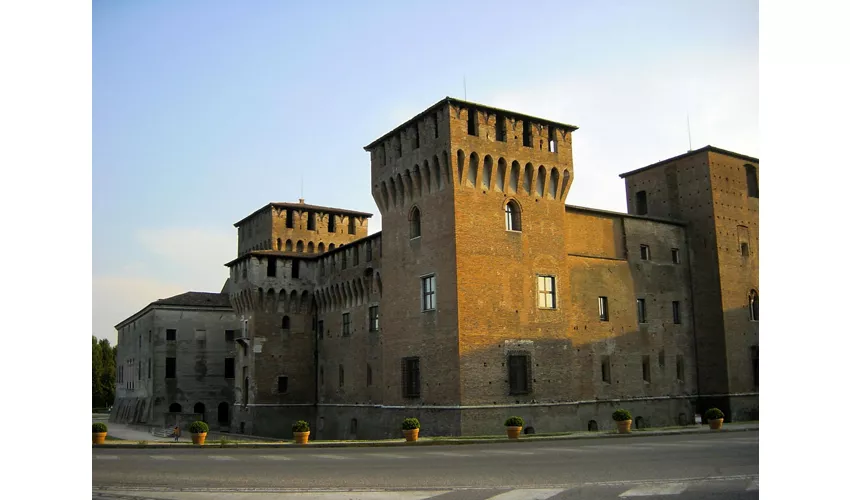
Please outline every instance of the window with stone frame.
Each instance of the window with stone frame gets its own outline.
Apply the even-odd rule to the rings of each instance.
[[[547,309],[556,309],[556,299],[555,276],[537,276],[538,288],[537,292],[538,296],[538,308]]]
[[[350,336],[350,313],[343,313],[342,318],[342,337],[346,337]]]
[[[531,374],[531,363],[530,354],[526,352],[511,352],[508,356],[507,364],[508,366],[509,388],[511,395],[521,395],[531,393],[532,386],[531,383],[532,379]]]
[[[375,305],[369,307],[369,332],[377,332],[379,329],[379,306]]]

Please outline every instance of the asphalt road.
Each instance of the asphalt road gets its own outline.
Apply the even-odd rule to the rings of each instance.
[[[93,449],[93,497],[98,498],[146,498],[187,500],[204,498],[263,499],[311,498],[315,499],[386,498],[411,499],[438,498],[442,500],[497,498],[501,500],[519,499],[612,498],[636,496],[685,499],[758,498],[758,431],[750,432],[548,441],[466,445],[351,448],[301,448],[249,449],[207,447],[182,449]],[[334,490],[361,490],[342,493]]]

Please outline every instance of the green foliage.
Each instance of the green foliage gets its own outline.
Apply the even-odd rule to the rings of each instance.
[[[293,424],[292,429],[293,432],[309,432],[309,423],[303,420],[299,420]]]
[[[107,432],[107,425],[101,422],[97,422],[92,424],[92,432],[95,433],[100,433]]]
[[[711,408],[705,412],[705,418],[708,420],[714,420],[721,419],[725,417],[724,413],[718,408]]]
[[[112,348],[107,339],[101,339],[99,342],[96,337],[92,335],[92,404],[93,408],[107,407],[113,405],[115,398],[115,390],[116,376],[115,363],[116,349]]]
[[[517,416],[512,416],[507,419],[504,424],[507,427],[520,427],[524,426],[524,421],[521,417]]]
[[[209,431],[209,426],[205,422],[201,421],[195,421],[190,424],[189,429],[190,433],[196,434],[205,433]]]
[[[405,430],[420,429],[420,421],[416,418],[411,417],[409,418],[405,418],[402,423],[402,429]]]
[[[622,409],[618,409],[613,412],[612,416],[613,420],[618,421],[624,421],[631,420],[632,416],[628,410]]]

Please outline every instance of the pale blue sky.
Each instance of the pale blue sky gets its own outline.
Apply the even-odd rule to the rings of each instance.
[[[93,327],[95,336],[116,340],[112,326],[154,300],[185,291],[218,291],[226,278],[224,263],[236,255],[236,221],[270,201],[298,201],[303,180],[306,202],[374,212],[370,228],[380,230],[380,216],[370,194],[368,154],[361,147],[445,96],[463,98],[466,77],[467,99],[580,126],[574,137],[575,179],[567,202],[624,212],[624,183],[616,175],[688,150],[687,115],[694,149],[708,144],[758,157],[758,5],[757,1],[503,2],[432,1],[416,6],[401,2],[326,2],[312,6],[282,1],[93,1]]]

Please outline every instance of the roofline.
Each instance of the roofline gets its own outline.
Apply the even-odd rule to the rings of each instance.
[[[667,223],[684,227],[688,225],[688,223],[684,221],[653,216],[638,215],[605,210],[598,209],[573,205],[565,205],[566,211],[586,212],[597,213],[614,216],[623,217],[662,223]]]
[[[550,125],[556,125],[567,129],[571,132],[579,129],[577,126],[554,121],[518,112],[507,110],[473,102],[454,98],[447,96],[425,110],[399,125],[364,147],[364,150],[369,151],[382,141],[406,127],[411,123],[420,119],[442,105],[453,103],[490,111],[501,113],[507,115],[531,120],[537,122]]]
[[[156,304],[156,302],[151,302],[142,309],[114,326],[116,330],[135,320],[146,313],[155,309],[182,309],[205,310],[209,310],[213,311],[218,310],[233,310],[232,306],[217,306],[213,305],[197,306],[184,306],[169,304]]]
[[[759,162],[758,158],[753,157],[708,145],[704,147],[696,150],[689,151],[683,154],[657,162],[653,164],[618,175],[621,179],[631,175],[684,158],[691,155],[699,154],[705,152],[712,152],[729,156],[755,163]]]
[[[303,207],[304,210],[312,210],[325,209],[326,212],[331,213],[339,213],[359,216],[367,218],[371,218],[373,215],[372,213],[362,212],[353,210],[322,206],[287,202],[271,202],[256,210],[244,218],[233,224],[234,227],[238,227],[244,222],[253,217],[262,211],[273,207],[288,208],[294,208]]]
[[[354,240],[348,243],[341,244],[333,249],[320,253],[307,253],[285,252],[270,250],[255,250],[249,251],[242,255],[224,264],[225,267],[229,267],[251,256],[264,257],[272,256],[276,257],[307,260],[316,260],[336,252],[343,248],[347,248],[357,243],[372,239],[377,239],[383,232],[378,230],[376,233]]]

